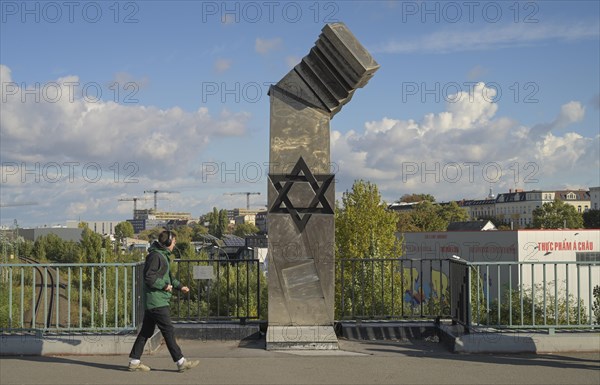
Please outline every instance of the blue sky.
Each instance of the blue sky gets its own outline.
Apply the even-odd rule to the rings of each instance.
[[[67,2],[1,1],[0,72],[2,87],[2,107],[0,118],[2,177],[0,225],[11,226],[15,218],[24,226],[64,224],[66,220],[123,220],[131,217],[132,204],[117,199],[144,195],[144,190],[175,190],[158,203],[161,209],[191,212],[195,218],[213,208],[245,207],[245,196],[223,195],[230,192],[262,192],[250,200],[254,208],[266,205],[269,122],[268,86],[282,78],[312,48],[325,22],[344,22],[382,67],[331,122],[332,160],[338,198],[357,178],[377,183],[384,199],[390,203],[406,193],[430,193],[440,201],[486,197],[488,190],[586,188],[600,185],[600,74],[600,10],[598,1],[478,2],[353,1],[261,2],[125,1]],[[20,202],[37,202],[28,206],[8,206]],[[151,207],[152,201],[145,201],[139,207]]]

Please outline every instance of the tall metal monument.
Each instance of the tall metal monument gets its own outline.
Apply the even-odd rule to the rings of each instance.
[[[326,24],[310,53],[270,90],[270,161],[268,187],[269,256],[268,265],[268,316],[267,349],[337,349],[338,345],[333,327],[335,291],[334,228],[334,211],[335,199],[334,176],[330,172],[330,120],[352,97],[356,89],[364,86],[380,66],[343,23]]]

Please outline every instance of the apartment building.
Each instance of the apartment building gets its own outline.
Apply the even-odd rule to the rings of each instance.
[[[575,207],[578,212],[582,213],[593,207],[591,200],[592,188],[590,191],[580,190],[565,190],[555,191],[547,190],[543,191],[539,190],[524,191],[520,189],[511,190],[507,193],[500,193],[497,197],[478,200],[465,200],[457,202],[460,207],[466,209],[471,219],[476,219],[494,217],[500,219],[506,224],[511,224],[516,228],[523,228],[529,225],[533,222],[533,211],[546,203],[553,202],[556,198]],[[600,197],[600,191],[595,190],[595,193]],[[600,207],[600,203],[596,204]]]
[[[590,190],[590,209],[596,210],[600,210],[600,187],[591,187]]]
[[[533,223],[533,211],[546,203],[550,203],[557,199],[575,207],[578,212],[582,213],[590,209],[590,191],[580,190],[550,191],[538,191],[540,190],[525,191],[517,189],[513,192],[498,194],[495,204],[496,214],[494,215],[505,223],[512,223],[521,228]]]

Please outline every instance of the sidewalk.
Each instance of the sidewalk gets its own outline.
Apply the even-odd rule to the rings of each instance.
[[[513,384],[600,384],[600,352],[545,355],[470,354],[466,355],[451,353],[441,344],[422,340],[409,342],[360,342],[341,339],[339,351],[313,351],[295,352],[265,351],[264,340],[218,341],[180,340],[185,357],[201,360],[200,366],[185,373],[178,373],[165,347],[143,357],[143,361],[154,370],[146,373],[126,371],[127,355],[120,355],[1,357],[0,362],[0,384],[58,384],[62,385],[97,384],[158,384],[162,385],[191,384]]]

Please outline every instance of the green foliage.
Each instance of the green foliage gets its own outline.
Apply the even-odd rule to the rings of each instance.
[[[29,251],[22,248],[20,255],[30,257],[40,261],[47,260],[51,262],[66,263],[75,263],[79,262],[81,251],[80,247],[77,243],[70,241],[65,241],[55,234],[48,234],[37,239]]]
[[[212,212],[208,214],[208,218],[207,218],[209,222],[208,233],[218,238],[222,238],[222,237],[227,231],[229,223],[227,212],[225,209],[219,210],[215,207],[214,207]]]
[[[468,220],[468,215],[466,210],[458,206],[457,202],[452,202],[446,205],[439,205],[429,200],[425,200],[415,206],[413,210],[406,212],[398,213],[398,231],[404,232],[413,231],[423,232],[434,231],[446,231],[450,222],[460,221],[464,221]]]
[[[589,229],[600,229],[600,210],[596,209],[591,209],[593,210],[587,210],[589,211],[583,213],[583,224],[584,228]]]
[[[369,182],[356,181],[350,191],[343,194],[341,207],[336,207],[335,218],[335,245],[337,258],[392,258],[397,257],[401,244],[396,235],[396,214],[386,210],[387,205],[382,201],[377,186]]]
[[[336,273],[336,294],[335,315],[336,319],[367,319],[434,318],[438,316],[448,316],[450,312],[448,276],[440,271],[440,267],[437,263],[427,264],[399,259],[361,259],[349,260],[343,259],[338,261]]]
[[[139,233],[138,235],[138,239],[140,239],[150,241],[156,240],[158,238],[158,234],[164,229],[157,227],[156,228],[145,230]]]
[[[522,291],[514,289],[509,291],[506,287],[502,290],[500,303],[499,305],[497,297],[490,301],[489,310],[485,306],[485,302],[480,303],[479,308],[472,300],[473,312],[473,322],[483,324],[509,326],[548,325],[569,325],[580,324],[584,325],[588,323],[587,311],[582,299],[578,304],[573,294],[566,295],[565,287],[558,288],[556,297],[554,287],[555,282],[551,282],[547,285],[545,294],[541,283],[528,287],[523,287]]]
[[[398,269],[399,265],[397,258],[402,242],[396,237],[396,214],[387,210],[387,205],[382,200],[376,185],[360,180],[354,183],[351,191],[344,193],[341,206],[338,202],[335,214],[335,242],[337,263],[339,267],[336,273],[336,303],[335,312],[338,319],[351,317],[370,318],[380,315],[400,314],[411,309],[403,309],[401,287],[408,287],[408,282]]]
[[[205,227],[199,224],[196,224],[192,225],[192,241],[201,241],[203,240],[202,235],[208,234],[208,229]]]
[[[593,296],[594,298],[592,307],[595,321],[596,325],[600,325],[600,286],[598,285],[594,287],[593,292]]]
[[[428,201],[426,201],[417,205],[411,213],[411,220],[414,226],[420,231],[426,232],[429,231],[445,231],[447,227],[448,223],[442,216],[440,206],[434,204]]]
[[[583,227],[583,218],[581,214],[576,211],[575,207],[556,198],[553,202],[545,203],[541,207],[534,209],[532,213],[533,218],[532,228],[554,229],[565,228],[578,229]]]
[[[467,211],[459,206],[456,202],[451,202],[445,205],[441,205],[439,209],[439,214],[446,223],[468,221],[469,217]]]
[[[235,235],[243,238],[249,235],[255,234],[259,232],[260,231],[257,226],[251,223],[240,223],[242,224],[237,224],[234,228],[233,234]]]
[[[134,235],[134,231],[133,226],[130,222],[126,221],[125,221],[118,223],[115,227],[115,236],[116,240],[120,243],[126,238],[131,237]]]
[[[14,297],[13,293],[12,304],[10,304],[9,291],[9,287],[10,283],[6,280],[4,275],[9,272],[5,269],[0,269],[0,275],[2,275],[2,280],[0,283],[0,328],[15,324],[14,320],[18,317],[19,311],[18,303]],[[10,316],[10,310],[12,306],[12,318],[8,316]]]
[[[81,257],[78,262],[85,263],[97,263],[101,261],[103,244],[103,238],[99,234],[95,233],[86,227],[82,233],[82,240],[80,241]]]
[[[190,293],[186,295],[179,294],[180,300],[172,302],[171,307],[175,319],[214,319],[222,317],[233,318],[254,318],[267,319],[267,306],[268,294],[266,278],[264,274],[258,270],[258,263],[236,262],[215,262],[215,261],[200,263],[199,266],[213,266],[213,280],[196,280],[192,279],[193,266],[198,265],[196,261],[188,263],[183,261],[178,264],[176,276],[190,288]],[[203,252],[199,255],[200,260],[208,260],[207,254]],[[260,284],[260,306],[257,297],[257,291]]]
[[[399,202],[413,203],[418,202],[427,201],[431,202],[435,202],[435,197],[429,194],[405,194],[400,198]]]

